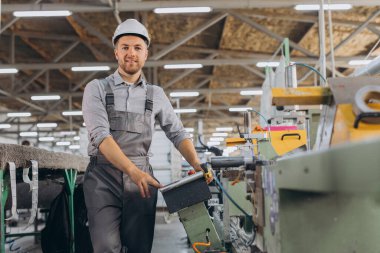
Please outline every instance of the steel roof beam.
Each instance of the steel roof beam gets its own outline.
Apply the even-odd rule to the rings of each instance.
[[[233,1],[229,0],[201,0],[203,1],[195,0],[185,0],[181,1],[126,1],[118,3],[118,12],[127,11],[150,11],[155,8],[172,7],[186,7],[190,6],[194,7],[201,6],[208,6],[216,10],[237,9],[268,8],[291,8],[298,4],[319,4],[321,1],[313,0],[293,0],[289,1],[279,0],[237,0]],[[58,3],[43,3],[34,5],[28,4],[2,4],[2,12],[5,13],[16,11],[33,10],[52,10],[63,9],[75,12],[113,12],[116,10],[107,4],[101,5]],[[352,4],[354,6],[380,6],[380,0],[335,0],[334,3]]]

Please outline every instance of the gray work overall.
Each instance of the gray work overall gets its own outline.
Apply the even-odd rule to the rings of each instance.
[[[143,199],[137,186],[130,179],[127,174],[123,173],[108,162],[99,151],[97,157],[92,157],[84,178],[84,188],[85,198],[88,214],[91,239],[95,253],[118,253],[126,251],[128,253],[147,253],[151,252],[154,230],[157,195],[157,189],[149,185],[151,197]],[[153,172],[147,155],[152,140],[151,116],[153,109],[153,87],[148,83],[144,114],[115,110],[114,101],[114,95],[109,84],[102,80],[106,93],[106,108],[110,125],[110,132],[116,142],[124,153],[137,167],[153,176]]]

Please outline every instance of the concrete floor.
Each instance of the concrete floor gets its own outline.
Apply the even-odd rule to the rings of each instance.
[[[177,216],[167,216],[167,214],[162,213],[158,213],[156,217],[155,235],[154,238],[152,252],[150,253],[190,253],[195,252],[188,247],[186,233],[184,229]]]
[[[153,244],[153,248],[151,253],[191,253],[194,251],[188,247],[186,233],[182,225],[178,219],[178,216],[169,216],[164,213],[157,213],[156,221],[155,234]],[[24,237],[14,240],[13,243],[11,239],[6,240],[9,242],[6,245],[6,252],[13,253],[42,253],[40,246],[34,243],[34,237]],[[23,230],[24,226],[17,228],[13,228],[10,230],[14,233],[28,232],[32,231],[32,227],[28,228],[27,231]],[[7,232],[10,232],[8,227]],[[41,230],[43,226],[39,228]]]

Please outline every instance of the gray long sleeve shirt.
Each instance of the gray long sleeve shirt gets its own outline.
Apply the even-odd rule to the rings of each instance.
[[[99,80],[96,79],[87,84],[84,93],[82,105],[83,117],[88,131],[89,139],[88,154],[92,156],[97,154],[99,145],[106,137],[111,135],[110,131],[110,127],[106,110],[106,104],[105,100],[106,92]],[[154,86],[152,122],[151,126],[153,134],[155,122],[157,121],[168,137],[177,149],[182,140],[190,137],[186,132],[181,122],[175,113],[169,100],[161,87]],[[109,83],[114,94],[114,98],[115,110],[139,113],[143,114],[145,109],[146,89],[146,81],[141,77],[137,84],[128,85],[124,82],[117,70],[114,73],[106,78]]]

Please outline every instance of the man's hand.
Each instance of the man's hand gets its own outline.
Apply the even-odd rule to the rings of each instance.
[[[213,180],[213,175],[211,171],[211,169],[210,169],[206,171],[202,168],[200,164],[196,164],[198,165],[194,166],[194,169],[197,171],[203,171],[205,179],[206,179],[207,184],[211,183]]]
[[[135,168],[131,168],[129,175],[131,179],[138,187],[140,191],[142,198],[149,198],[150,196],[149,185],[153,186],[154,187],[159,188],[164,187],[156,181],[151,175],[147,173],[142,171],[135,166],[133,167]]]

